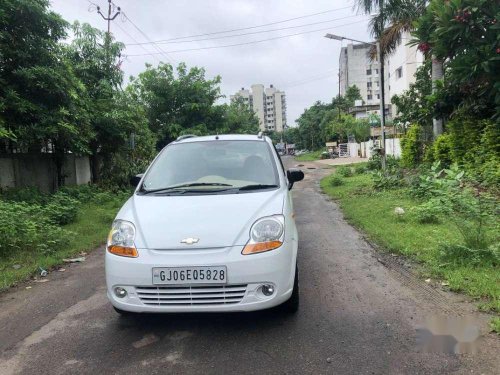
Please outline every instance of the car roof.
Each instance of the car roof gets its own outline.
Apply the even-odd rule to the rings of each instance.
[[[171,143],[173,144],[188,143],[196,142],[217,141],[225,140],[226,141],[265,141],[270,142],[270,140],[267,136],[263,136],[244,134],[225,134],[223,135],[197,136],[192,136],[177,140]]]

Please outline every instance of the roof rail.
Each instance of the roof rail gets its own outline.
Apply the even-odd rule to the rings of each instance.
[[[263,137],[263,132],[261,131],[259,131],[257,137],[260,139],[264,138]]]
[[[182,135],[177,138],[176,141],[176,142],[179,141],[190,138],[197,137],[197,135],[189,134],[185,134],[187,135]]]

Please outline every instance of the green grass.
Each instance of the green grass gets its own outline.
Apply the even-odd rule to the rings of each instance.
[[[500,335],[500,317],[495,317],[491,319],[490,323],[490,327],[492,332],[495,332]]]
[[[316,151],[305,153],[294,158],[298,161],[311,161],[320,160],[322,152],[325,152],[322,150],[318,150],[320,151]]]
[[[407,212],[418,203],[407,195],[403,189],[399,189],[380,192],[374,191],[370,174],[363,174],[343,179],[343,184],[339,186],[332,186],[330,182],[333,175],[324,178],[321,182],[322,189],[330,196],[339,202],[347,220],[366,233],[368,237],[383,248],[393,253],[399,253],[414,259],[421,263],[423,276],[436,278],[447,281],[451,290],[465,293],[477,299],[482,310],[500,312],[500,269],[489,266],[457,266],[441,264],[438,247],[441,242],[454,243],[460,242],[460,235],[456,227],[451,223],[444,220],[439,224],[419,224],[412,221],[404,215],[402,219],[393,214],[395,207],[401,207]]]
[[[83,251],[87,252],[104,243],[112,222],[118,210],[123,203],[119,199],[114,200],[102,203],[88,203],[83,205],[79,211],[77,220],[70,224],[62,227],[73,232],[71,239],[66,248],[49,255],[45,255],[40,253],[26,252],[17,252],[6,258],[0,260],[0,291],[4,290],[14,285],[19,282],[27,279],[39,271],[38,268],[49,269],[59,264],[63,263],[62,259],[76,255]],[[17,269],[13,268],[14,265],[21,265],[21,268]]]

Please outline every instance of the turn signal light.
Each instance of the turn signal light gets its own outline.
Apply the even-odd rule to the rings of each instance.
[[[247,244],[244,248],[242,252],[243,255],[253,254],[273,250],[281,246],[283,242],[279,241],[269,241],[265,242],[262,242],[250,244]]]
[[[138,252],[136,248],[134,247],[126,247],[114,245],[110,245],[112,246],[108,246],[108,251],[113,254],[120,256],[129,257],[138,257]]]

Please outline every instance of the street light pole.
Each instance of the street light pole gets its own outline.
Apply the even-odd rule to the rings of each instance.
[[[380,109],[381,129],[381,133],[382,141],[381,148],[382,168],[385,169],[386,167],[385,142],[385,97],[384,99],[385,92],[384,88],[385,84],[383,56],[380,46],[379,42],[366,42],[354,39],[328,33],[324,36],[327,38],[336,40],[340,41],[344,40],[348,40],[368,45],[376,46],[377,52],[377,58],[379,62],[379,70],[380,78],[379,76],[380,90]],[[339,61],[339,71],[340,69],[340,59]],[[339,82],[340,80],[340,73],[339,75]],[[339,93],[340,96],[340,90]]]

